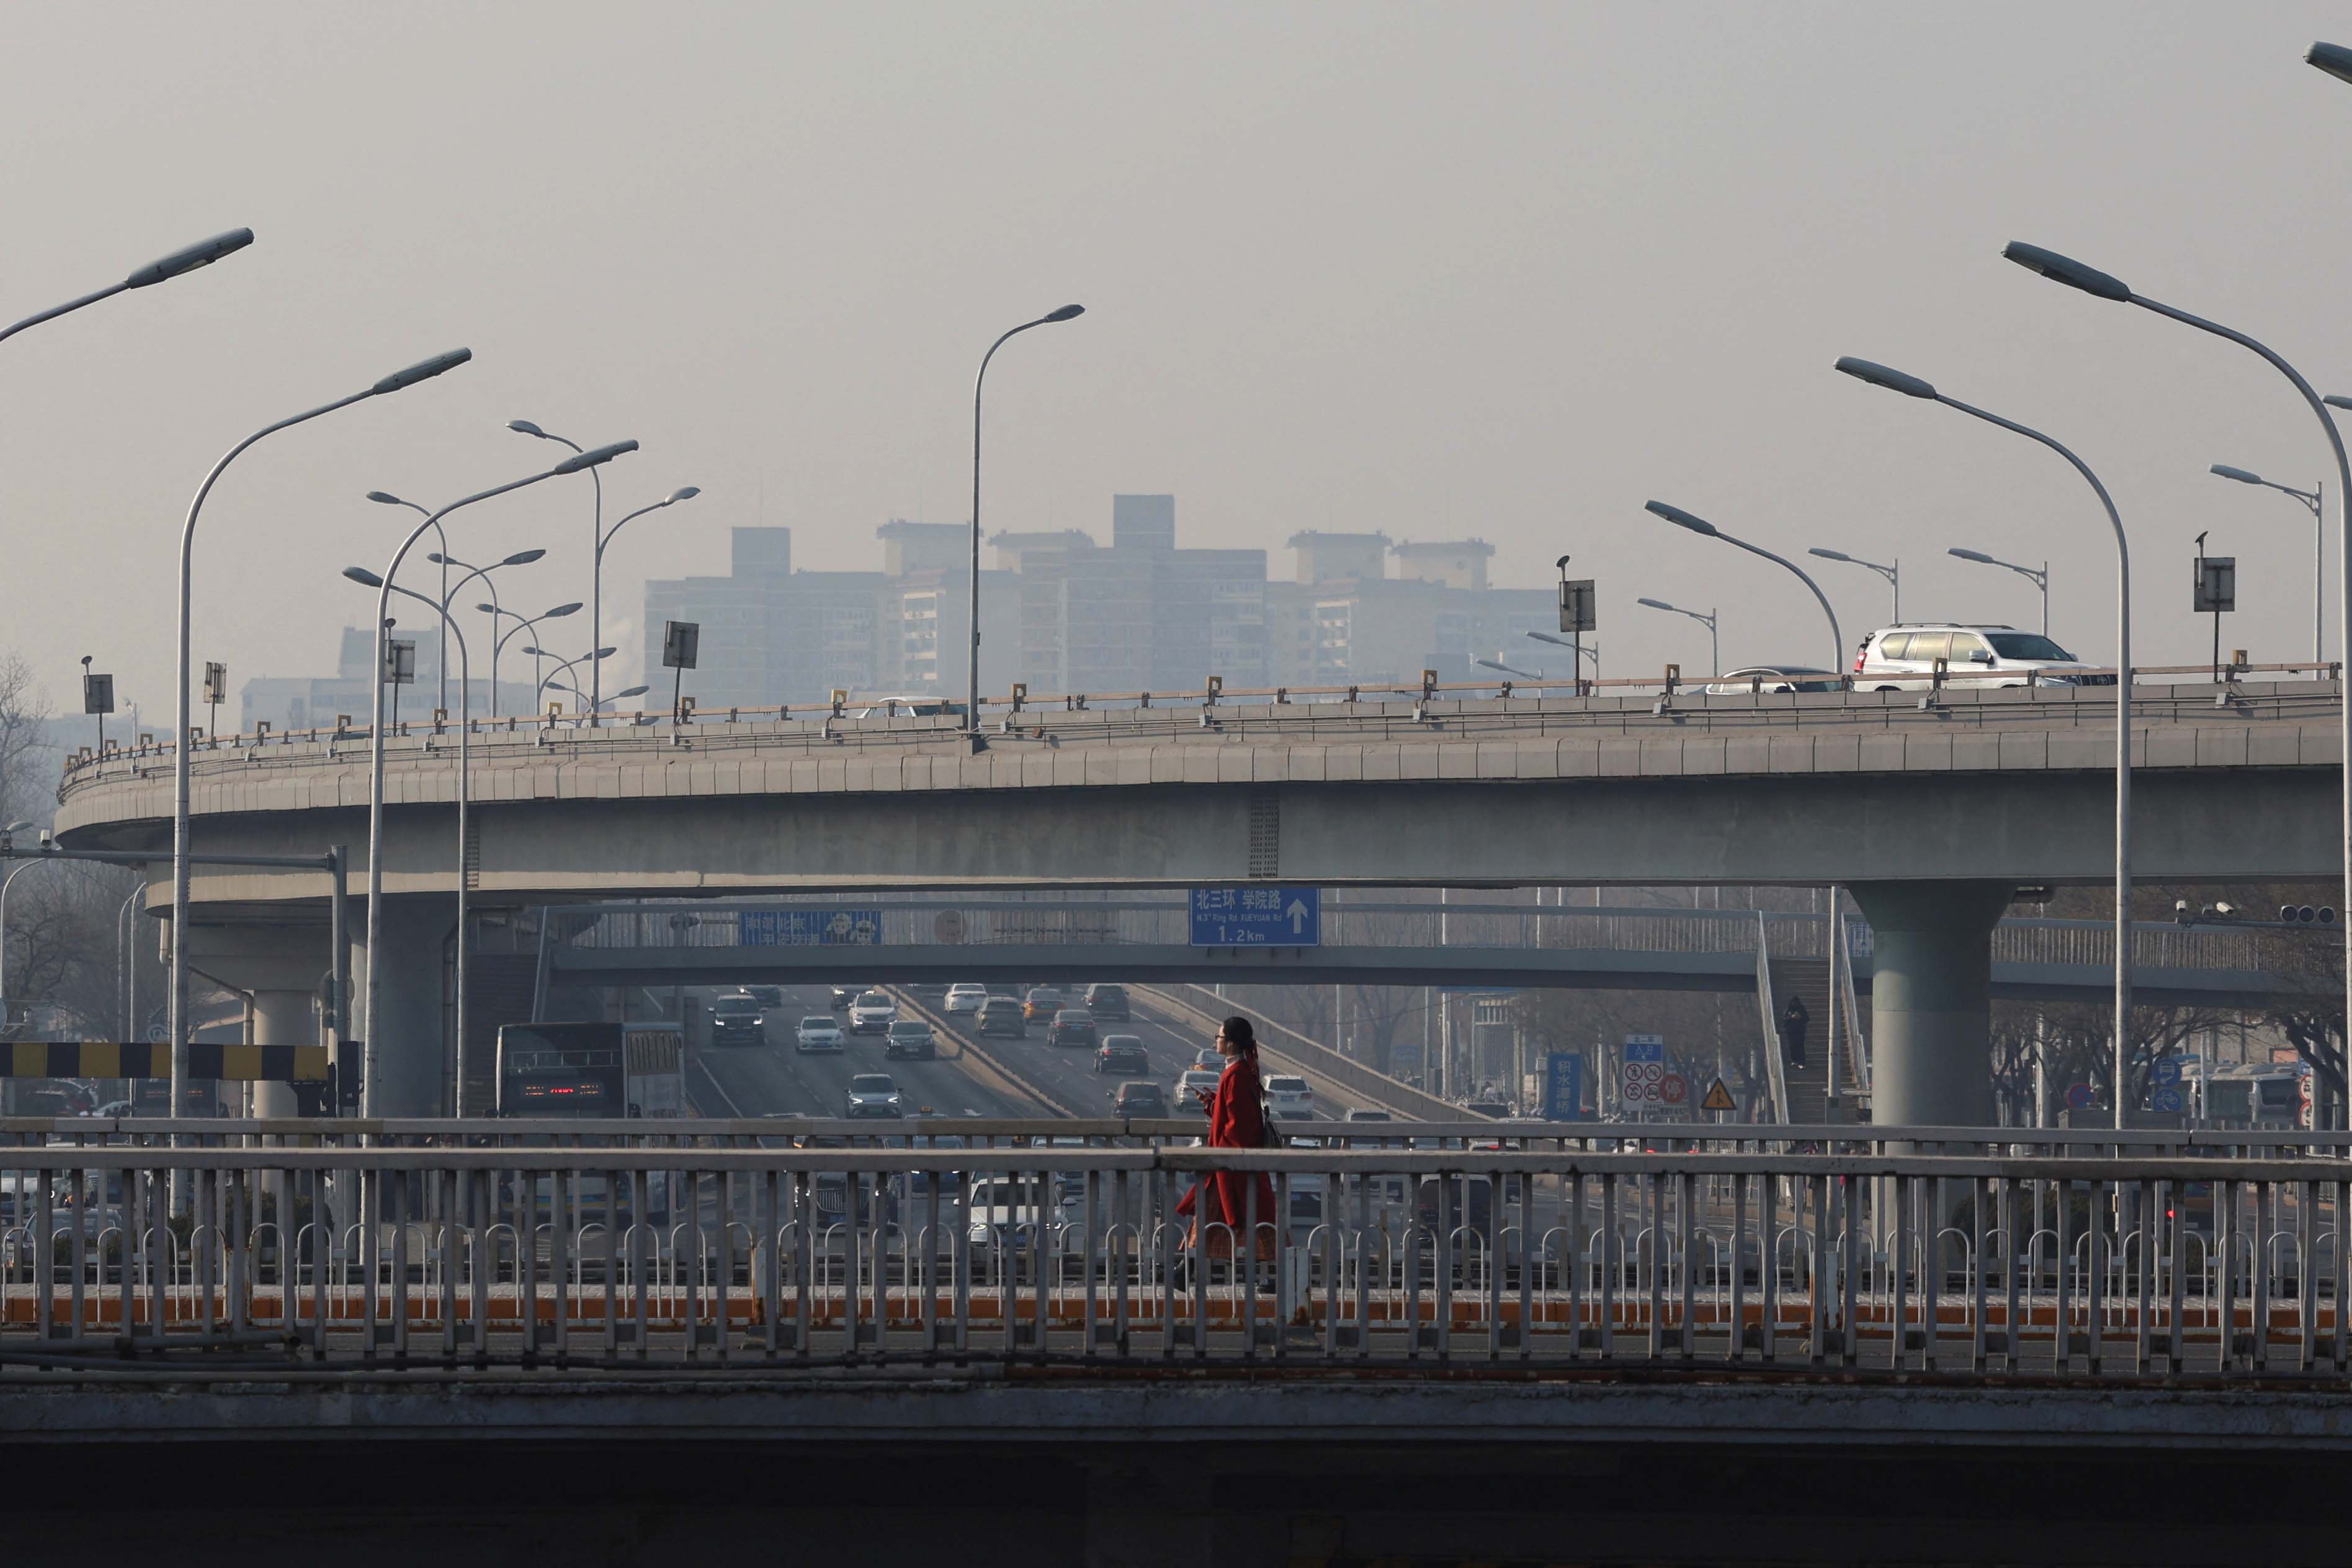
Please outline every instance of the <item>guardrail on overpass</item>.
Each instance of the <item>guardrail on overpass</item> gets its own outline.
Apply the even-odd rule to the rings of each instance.
[[[1528,1147],[1222,1150],[1168,1147],[156,1147],[111,1143],[0,1153],[0,1364],[208,1371],[648,1367],[687,1374],[954,1364],[1408,1373],[1433,1369],[2026,1381],[2344,1383],[2347,1366],[2344,1222],[2352,1180],[2341,1157],[2233,1157],[2196,1145],[2110,1157],[1573,1151]],[[1244,1206],[1229,1223],[1187,1224],[1177,1202],[1204,1174],[1240,1173]],[[165,1218],[175,1176],[194,1191],[185,1218]],[[758,1142],[797,1142],[774,1123]]]

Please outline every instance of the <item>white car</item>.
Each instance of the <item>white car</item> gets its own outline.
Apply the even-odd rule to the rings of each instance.
[[[1311,1116],[1313,1094],[1307,1081],[1304,1076],[1277,1074],[1265,1077],[1265,1085],[1266,1102],[1278,1116],[1295,1113]]]
[[[797,1052],[840,1051],[845,1048],[845,1038],[839,1024],[829,1014],[803,1016],[798,1022],[795,1032],[795,1049]]]
[[[952,984],[946,993],[944,1010],[948,1015],[976,1014],[988,997],[987,988],[983,984],[967,982]]]
[[[1175,1113],[1205,1114],[1207,1100],[1214,1094],[1222,1074],[1194,1068],[1181,1074],[1173,1088],[1171,1097]]]
[[[845,1098],[845,1116],[851,1118],[897,1118],[904,1115],[904,1101],[893,1079],[888,1074],[870,1073],[853,1075]]]
[[[1892,625],[1864,636],[1852,671],[1855,690],[1927,690],[1933,686],[1936,660],[1946,661],[1946,684],[2020,687],[2031,685],[2113,685],[2114,675],[2086,674],[2092,667],[2046,636],[2005,626],[1942,622]]]
[[[889,1025],[898,1016],[896,1001],[882,991],[870,989],[860,994],[849,1009],[849,1032],[853,1034],[886,1034]]]

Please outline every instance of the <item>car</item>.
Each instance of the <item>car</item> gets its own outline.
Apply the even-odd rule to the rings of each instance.
[[[945,997],[944,1011],[950,1016],[961,1014],[977,1013],[987,999],[988,995],[985,986],[978,983],[957,983],[949,988]]]
[[[709,1035],[712,1045],[762,1044],[766,1040],[765,1019],[761,1004],[746,990],[719,997],[712,1002]]]
[[[1033,1176],[975,1174],[967,1197],[968,1239],[974,1250],[974,1268],[983,1268],[991,1260],[983,1255],[993,1249],[1027,1242],[1042,1215],[1051,1216],[1052,1205],[1046,1186]]]
[[[2020,687],[2032,685],[2113,685],[2114,674],[2089,674],[2091,666],[2046,636],[2003,625],[1930,622],[1891,625],[1865,635],[1859,645],[1851,676],[1856,690],[1927,690],[1935,684],[1934,668],[1937,659],[1945,660],[1948,684]]]
[[[888,1025],[896,1019],[898,1010],[896,1001],[881,990],[870,989],[859,994],[849,1009],[849,1032],[853,1034],[886,1034]]]
[[[1305,1077],[1293,1074],[1273,1074],[1265,1077],[1264,1085],[1266,1102],[1279,1116],[1296,1113],[1300,1116],[1312,1117],[1312,1089]]]
[[[1149,1056],[1140,1037],[1128,1034],[1113,1034],[1103,1037],[1096,1053],[1095,1069],[1098,1073],[1112,1071],[1147,1073],[1150,1071]]]
[[[134,1103],[129,1100],[117,1100],[100,1105],[93,1114],[101,1118],[128,1118],[138,1114]]]
[[[1024,1001],[1024,1017],[1028,1021],[1051,1020],[1054,1014],[1065,1009],[1066,1003],[1063,993],[1055,989],[1040,988],[1030,989]]]
[[[904,1101],[892,1077],[886,1073],[860,1073],[853,1076],[845,1094],[845,1115],[850,1118],[899,1118],[905,1114]]]
[[[984,1001],[977,1015],[979,1032],[984,1036],[1003,1034],[1025,1039],[1027,1034],[1025,1009],[1021,1001],[1013,998],[992,996]]]
[[[851,1007],[857,992],[855,988],[835,986],[830,988],[829,1007],[835,1011],[845,1010]]]
[[[1046,1043],[1050,1045],[1076,1045],[1093,1049],[1099,1042],[1093,1018],[1082,1009],[1061,1009],[1054,1015],[1047,1032]]]
[[[1166,1097],[1157,1082],[1137,1081],[1121,1082],[1114,1096],[1114,1113],[1123,1118],[1166,1118],[1170,1113]]]
[[[1843,689],[1843,684],[1837,673],[1806,665],[1791,664],[1753,665],[1738,668],[1713,678],[1702,689],[1706,695],[1748,695],[1754,693],[1832,692]]]
[[[1128,996],[1123,987],[1116,984],[1098,983],[1088,987],[1085,994],[1084,1006],[1097,1021],[1130,1022],[1130,1009]]]
[[[1194,1113],[1205,1113],[1207,1098],[1214,1094],[1221,1074],[1199,1069],[1186,1071],[1177,1079],[1172,1096],[1174,1103],[1180,1111]]]
[[[1396,1119],[1391,1113],[1383,1109],[1360,1107],[1348,1110],[1343,1119],[1348,1124],[1373,1123],[1391,1123]]]
[[[794,1035],[795,1051],[802,1053],[843,1051],[845,1044],[845,1037],[838,1022],[828,1014],[804,1016],[798,1021]]]
[[[743,988],[765,1008],[782,1008],[785,1001],[782,987],[768,985],[764,986],[748,986]]]
[[[930,1025],[919,1019],[896,1019],[887,1026],[885,1038],[885,1055],[887,1060],[902,1056],[929,1058],[937,1056],[936,1038]]]
[[[1212,1047],[1202,1047],[1197,1050],[1193,1063],[1193,1068],[1214,1074],[1221,1074],[1225,1065],[1225,1059]]]

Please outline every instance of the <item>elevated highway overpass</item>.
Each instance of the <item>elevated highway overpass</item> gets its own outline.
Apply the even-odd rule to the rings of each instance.
[[[2018,883],[2103,882],[2110,878],[2112,696],[2094,687],[1905,693],[1446,696],[1402,701],[1024,710],[975,747],[944,721],[833,717],[585,728],[536,720],[474,729],[472,841],[455,843],[456,733],[415,724],[387,738],[386,929],[360,936],[386,963],[383,1108],[427,1112],[438,1095],[442,998],[432,983],[460,874],[478,908],[513,908],[574,899],[890,889],[1139,888],[1270,881],[1367,887],[1845,883],[1877,931],[1874,1011],[1880,1113],[1913,1124],[1990,1121],[1985,1039],[1992,929]],[[2174,882],[2330,879],[2339,874],[2337,744],[2340,680],[2141,688],[2136,698],[2135,873]],[[192,760],[198,851],[301,854],[348,844],[363,866],[368,737],[335,733],[206,738]],[[206,867],[196,878],[189,951],[232,982],[277,996],[306,990],[320,968],[321,875]],[[169,840],[170,751],[144,745],[73,765],[62,786],[59,832],[69,844],[163,852]]]

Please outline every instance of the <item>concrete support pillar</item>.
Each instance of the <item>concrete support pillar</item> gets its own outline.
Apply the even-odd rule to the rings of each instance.
[[[1989,1040],[1990,933],[2011,900],[2013,886],[2004,880],[1854,883],[1850,890],[1873,927],[1873,1123],[1879,1125],[1990,1126],[1994,1124]]]
[[[310,991],[257,990],[253,993],[254,1042],[258,1045],[316,1045],[319,1040],[313,997]],[[291,1118],[299,1113],[291,1083],[263,1082],[255,1085],[255,1113],[261,1118]]]
[[[390,1118],[425,1118],[454,1113],[444,1107],[446,1040],[444,946],[456,915],[455,898],[400,897],[384,901],[383,930],[362,932],[354,962],[354,989],[366,986],[368,974],[380,960],[377,1040],[372,1042],[376,1060],[376,1115]]]

